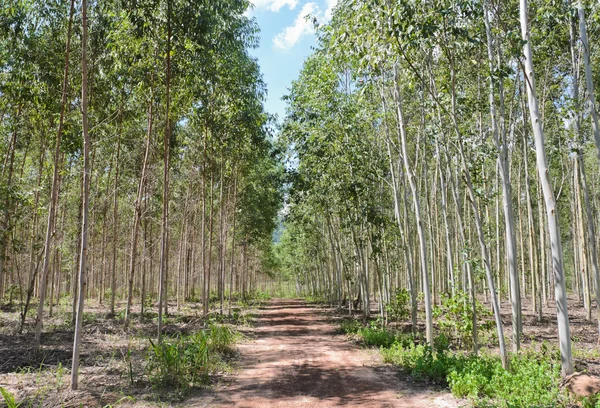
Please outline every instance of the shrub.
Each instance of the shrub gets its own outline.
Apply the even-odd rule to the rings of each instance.
[[[148,356],[146,369],[149,379],[155,386],[162,387],[172,386],[182,390],[196,384],[206,383],[213,367],[218,363],[221,353],[228,351],[235,339],[234,332],[227,327],[213,324],[209,328],[188,336],[182,335],[172,338],[166,338],[160,343],[156,344],[150,340],[151,345]]]
[[[439,328],[448,338],[454,338],[458,340],[459,346],[467,348],[472,348],[473,344],[473,308],[472,301],[468,293],[457,291],[454,296],[444,296],[440,307],[434,307],[434,317],[436,317]],[[478,320],[478,332],[480,344],[490,339],[493,335],[494,322],[489,319],[492,315],[491,311],[480,302],[476,301],[475,308]]]
[[[448,385],[452,393],[458,397],[466,397],[472,400],[475,406],[514,407],[553,407],[567,404],[569,397],[559,388],[560,366],[558,356],[543,347],[541,352],[531,352],[511,356],[511,366],[507,371],[503,368],[499,357],[486,355],[466,355],[444,351],[433,352],[429,346],[412,344],[406,345],[395,343],[390,347],[382,350],[384,361],[395,364],[409,371],[414,377]]]
[[[362,325],[358,320],[352,319],[346,319],[348,320],[343,320],[340,324],[340,330],[342,333],[349,334],[357,334],[362,327]]]
[[[407,289],[403,288],[399,288],[386,306],[386,310],[390,319],[397,321],[397,322],[408,318],[410,314],[410,309],[409,305],[410,299],[410,294]]]
[[[220,325],[213,325],[209,327],[208,340],[209,349],[222,353],[229,351],[231,345],[234,341],[234,333],[229,327]]]
[[[359,329],[358,333],[361,337],[365,344],[365,345],[369,346],[382,347],[386,348],[391,346],[395,342],[395,338],[394,334],[387,330],[372,326],[370,327],[364,327]]]

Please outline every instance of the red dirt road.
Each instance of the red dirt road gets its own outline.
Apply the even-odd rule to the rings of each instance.
[[[409,383],[400,379],[395,369],[384,365],[377,351],[360,349],[335,332],[336,327],[329,323],[326,310],[308,305],[303,300],[273,300],[260,312],[255,330],[256,338],[239,346],[242,357],[238,374],[232,383],[217,388],[214,395],[207,401],[206,396],[193,403],[189,400],[187,406],[252,408],[265,407],[287,408],[298,407],[364,407],[368,408],[383,407],[455,407],[459,404],[449,393]]]

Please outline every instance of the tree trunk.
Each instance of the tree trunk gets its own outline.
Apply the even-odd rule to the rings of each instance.
[[[37,318],[35,334],[35,342],[39,346],[41,342],[41,334],[43,326],[43,309],[45,301],[46,284],[50,260],[51,246],[54,225],[54,221],[58,200],[58,180],[60,176],[59,172],[61,155],[60,149],[67,99],[69,65],[70,45],[74,8],[74,0],[70,0],[70,5],[69,18],[66,41],[65,58],[61,99],[61,109],[58,126],[54,157],[54,167],[50,203],[47,228],[44,246],[44,259],[41,273],[40,296],[37,313]]]
[[[531,124],[533,129],[535,140],[538,172],[544,195],[550,236],[553,268],[555,280],[555,294],[557,310],[558,329],[561,358],[562,372],[563,376],[570,375],[573,371],[569,320],[567,306],[567,296],[564,275],[564,268],[563,255],[556,203],[549,174],[544,144],[545,140],[536,96],[532,49],[531,45],[528,21],[528,0],[520,0],[520,17],[522,36],[524,43],[524,72],[528,97]]]
[[[493,61],[493,42],[488,13],[487,1],[484,1],[484,20],[486,28],[490,77],[490,90],[489,97],[491,124],[492,132],[498,154],[498,162],[500,177],[502,185],[502,197],[505,220],[505,244],[507,263],[509,274],[511,295],[512,325],[512,337],[513,351],[517,352],[520,348],[521,320],[521,299],[517,263],[517,257],[515,231],[510,180],[508,168],[508,151],[504,123],[504,116],[502,108],[500,114],[501,118],[499,130],[496,118],[496,113],[494,85],[492,74],[495,69]],[[502,78],[498,82],[499,98],[503,99]]]
[[[592,126],[597,153],[598,157],[600,161],[600,127],[598,117],[598,112],[596,103],[594,85],[590,60],[590,48],[588,39],[583,1],[578,1],[576,5],[578,12],[579,19],[580,33],[584,54],[584,61],[586,76],[586,84],[588,92],[592,122]],[[592,266],[594,269],[594,276],[596,287],[596,302],[598,310],[598,325],[600,333],[600,272],[592,260]],[[588,228],[593,227],[593,218],[588,215]],[[595,233],[590,236],[590,240],[595,240]],[[591,229],[589,233],[595,232]],[[586,211],[588,206],[586,202]],[[591,251],[595,251],[594,247]]]
[[[420,203],[414,174],[409,159],[406,137],[404,117],[400,92],[397,75],[397,68],[394,66],[394,97],[396,104],[397,116],[399,132],[401,139],[403,160],[413,199],[413,206],[414,206],[421,259],[421,265],[423,289],[425,300],[426,324],[426,339],[430,347],[433,347],[433,327],[431,298],[427,258],[427,244],[422,223]]]
[[[167,0],[167,34],[166,65],[166,109],[165,116],[164,147],[163,198],[162,224],[161,235],[161,249],[160,262],[159,285],[158,322],[158,342],[162,343],[162,333],[163,303],[165,300],[165,278],[167,274],[168,262],[168,229],[169,187],[169,170],[170,148],[170,92],[171,58],[171,4],[171,0]]]
[[[139,228],[141,221],[141,202],[143,197],[143,193],[145,189],[145,183],[149,157],[152,133],[153,121],[153,93],[151,88],[148,110],[148,118],[147,127],[146,144],[140,179],[138,185],[137,197],[134,206],[134,216],[132,229],[131,248],[131,256],[128,277],[128,290],[127,303],[125,315],[125,322],[128,321],[131,309],[133,293],[133,286],[136,262],[139,232]],[[145,300],[142,297],[142,304]]]
[[[77,390],[78,385],[79,356],[81,341],[83,315],[84,309],[84,302],[86,282],[85,270],[86,266],[89,205],[89,182],[90,176],[89,172],[90,166],[89,159],[90,143],[88,131],[88,117],[87,48],[88,33],[87,22],[87,0],[82,0],[82,98],[81,102],[82,106],[83,152],[84,157],[83,174],[83,207],[81,237],[81,250],[78,277],[78,303],[75,327],[71,379],[71,390]]]

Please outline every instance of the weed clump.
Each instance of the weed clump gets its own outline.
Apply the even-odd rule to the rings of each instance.
[[[192,335],[180,335],[165,339],[160,343],[155,343],[150,339],[151,345],[147,359],[146,370],[150,382],[157,387],[174,387],[178,389],[184,389],[208,383],[210,374],[214,372],[221,364],[224,355],[230,351],[236,337],[235,333],[227,326],[217,325],[210,325],[207,329],[203,329]]]
[[[546,352],[528,352],[512,355],[509,369],[502,368],[500,357],[483,354],[477,355],[454,352],[447,349],[432,349],[427,345],[411,343],[407,346],[399,343],[395,343],[388,348],[380,349],[385,361],[396,365],[410,372],[413,377],[430,381],[447,386],[455,396],[469,398],[475,406],[516,407],[551,407],[567,405],[568,397],[560,387],[560,362],[556,353]]]

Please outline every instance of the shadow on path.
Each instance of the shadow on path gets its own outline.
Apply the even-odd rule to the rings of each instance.
[[[274,299],[260,312],[255,330],[256,338],[239,346],[242,358],[238,375],[230,383],[219,386],[213,395],[198,396],[185,405],[199,407],[236,407],[241,408],[290,407],[458,407],[457,402],[447,393],[431,387],[416,385],[402,380],[393,368],[383,365],[377,351],[360,349],[336,333],[335,327],[328,322],[327,310],[310,305],[301,300]]]

